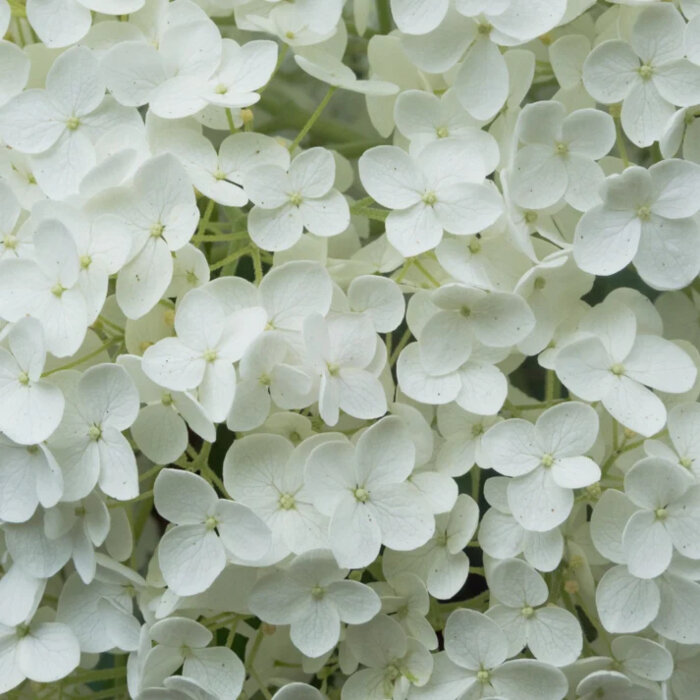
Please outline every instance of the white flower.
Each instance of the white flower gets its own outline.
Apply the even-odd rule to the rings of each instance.
[[[240,693],[245,679],[245,670],[242,662],[232,650],[223,646],[208,647],[213,638],[212,632],[199,623],[184,617],[171,617],[156,622],[149,628],[149,637],[158,644],[146,657],[149,679],[162,681],[181,666],[183,667],[183,676],[193,681],[202,689],[209,692],[215,697],[224,697],[229,694],[236,696]]]
[[[598,433],[598,416],[590,406],[579,402],[569,402],[550,408],[540,415],[534,425],[522,419],[510,419],[492,426],[482,440],[483,464],[511,478],[507,489],[508,505],[515,519],[526,529],[541,532],[552,530],[566,520],[574,503],[573,489],[582,488],[597,482],[600,477],[600,468],[591,459],[582,455],[592,447]]]
[[[454,611],[448,618],[444,633],[445,639],[445,651],[437,654],[432,675],[428,683],[424,688],[412,691],[411,697],[423,700],[457,700],[471,694],[474,698],[481,695],[518,698],[535,697],[545,700],[560,700],[566,696],[568,685],[565,676],[558,669],[538,661],[527,659],[506,660],[508,653],[508,640],[505,633],[495,622],[479,612],[464,609]],[[528,695],[522,695],[522,688],[527,688]]]
[[[26,522],[34,513],[39,503],[46,508],[54,506],[63,495],[63,475],[54,455],[43,443],[29,446],[19,444],[0,436],[0,519],[9,522]]]
[[[202,478],[192,473],[171,469],[164,469],[159,473],[154,486],[154,503],[159,514],[176,525],[161,537],[158,549],[159,564],[166,583],[177,595],[185,596],[203,592],[208,588],[225,567],[229,552],[238,559],[253,562],[264,557],[270,545],[270,530],[249,508],[225,499],[218,498],[213,488]]]
[[[584,214],[576,228],[573,250],[574,258],[581,269],[597,275],[611,275],[633,261],[639,274],[649,285],[659,289],[677,289],[686,285],[700,272],[700,231],[693,217],[700,206],[691,195],[700,185],[700,167],[694,163],[673,159],[654,164],[648,171],[636,166],[630,167],[621,174],[609,177],[602,192],[603,203],[595,206]]]
[[[359,160],[360,179],[367,192],[380,204],[392,210],[386,218],[386,230],[389,241],[403,256],[412,256],[432,249],[440,243],[444,231],[460,235],[475,234],[495,222],[502,212],[502,199],[492,183],[483,182],[495,165],[482,156],[482,142],[451,138],[439,140],[428,145],[414,158],[396,146],[378,146],[365,152]]]
[[[612,118],[603,112],[593,109],[578,110],[567,115],[564,106],[554,101],[542,101],[525,106],[519,117],[516,129],[520,141],[526,145],[517,152],[512,166],[511,195],[520,206],[539,210],[554,205],[563,198],[574,208],[584,211],[600,201],[598,191],[604,180],[603,170],[594,162],[607,154],[615,142],[615,130]]]
[[[601,401],[608,412],[623,425],[645,436],[650,436],[662,429],[666,421],[666,410],[661,400],[646,387],[673,393],[682,393],[692,386],[697,375],[697,370],[691,358],[678,346],[657,336],[637,333],[637,322],[633,312],[613,300],[591,310],[580,325],[590,336],[574,341],[560,350],[555,361],[557,375],[569,390],[586,401]]]
[[[635,576],[642,578],[653,578],[664,572],[669,566],[674,549],[684,556],[694,559],[700,559],[700,548],[698,544],[700,532],[700,490],[691,474],[680,466],[651,456],[638,462],[625,475],[624,487],[626,496],[637,508],[627,522],[622,533],[622,546],[629,571]]]
[[[187,173],[174,156],[166,154],[147,160],[134,175],[132,187],[110,192],[104,203],[105,209],[117,217],[120,225],[127,234],[131,243],[127,264],[120,269],[117,279],[116,297],[120,307],[128,318],[137,319],[153,308],[168,288],[173,274],[172,253],[185,246],[196,228],[199,214]]]
[[[404,573],[411,572],[417,575],[425,584],[430,594],[438,599],[450,599],[462,588],[467,579],[469,571],[469,557],[464,551],[477,529],[479,514],[478,504],[467,494],[460,494],[454,506],[449,513],[438,514],[435,518],[435,531],[432,537],[422,546],[406,551],[385,550],[382,561],[384,572],[387,578],[392,579]]]
[[[243,189],[255,205],[249,215],[248,226],[252,240],[264,250],[286,250],[297,242],[305,229],[318,236],[326,237],[338,235],[347,228],[350,222],[349,208],[346,199],[333,186],[335,179],[335,162],[330,152],[317,146],[296,156],[287,170],[277,165],[263,165],[251,169],[243,175]]]
[[[433,667],[433,658],[420,642],[407,636],[400,625],[393,619],[385,615],[379,615],[364,625],[350,627],[347,632],[347,643],[351,652],[358,662],[368,667],[355,672],[344,684],[341,696],[342,700],[382,700],[388,697],[406,697],[410,689],[422,686],[428,681]]]
[[[312,506],[312,489],[305,484],[304,473],[305,461],[309,451],[319,443],[311,439],[296,448],[284,437],[266,433],[243,437],[235,441],[225,456],[223,470],[224,483],[227,490],[236,501],[250,508],[265,521],[272,533],[272,548],[270,554],[274,560],[279,560],[291,553],[300,554],[308,550],[327,546],[328,519]]]
[[[60,199],[77,192],[81,180],[96,163],[96,153],[93,141],[96,136],[110,126],[131,122],[136,115],[105,96],[105,87],[99,74],[99,63],[90,50],[84,47],[73,47],[56,59],[47,75],[45,89],[29,89],[16,96],[0,109],[0,133],[7,144],[21,152],[33,155],[32,162],[34,175],[44,191],[54,198]]]
[[[34,319],[21,319],[13,326],[7,335],[8,350],[0,347],[0,430],[10,439],[25,445],[33,445],[47,439],[61,422],[65,401],[60,389],[41,378],[46,358],[46,353],[41,325]]]
[[[579,622],[570,612],[554,605],[546,605],[549,591],[542,576],[525,563],[517,559],[509,559],[496,564],[488,575],[488,580],[492,603],[486,614],[504,630],[508,639],[508,657],[515,656],[526,644],[537,660],[559,666],[572,664],[581,654],[583,639]]]
[[[40,683],[49,683],[57,681],[66,676],[77,667],[80,660],[80,648],[76,639],[69,627],[61,623],[41,621],[33,622],[29,621],[13,628],[0,624],[0,692],[6,693],[14,688],[27,678]]]
[[[673,105],[690,106],[700,100],[700,69],[685,59],[684,36],[685,24],[679,12],[672,6],[660,5],[644,9],[633,26],[629,43],[615,39],[603,42],[594,49],[584,63],[583,79],[585,87],[597,101],[606,104],[622,102],[621,122],[626,134],[637,146],[648,146],[661,137],[666,124],[674,112]],[[657,39],[664,36],[663,43]]]
[[[480,522],[478,540],[484,552],[493,558],[500,559],[516,558],[520,553],[528,563],[538,570],[547,572],[555,570],[561,561],[564,551],[564,539],[559,527],[544,532],[529,530],[523,527],[512,514],[508,500],[508,487],[512,480],[505,477],[492,477],[484,484],[484,494],[491,508],[485,512]]]
[[[415,449],[403,422],[398,417],[387,417],[376,423],[361,435],[355,447],[346,442],[330,441],[315,448],[310,455],[306,467],[306,484],[317,509],[330,517],[329,538],[330,546],[340,565],[352,568],[361,568],[371,563],[376,557],[382,544],[397,550],[411,550],[425,543],[434,531],[434,520],[426,504],[414,486],[406,481],[414,467]]]
[[[155,115],[170,119],[177,119],[196,114],[208,106],[235,109],[254,105],[261,98],[255,91],[268,83],[277,61],[277,44],[269,40],[249,41],[241,46],[234,39],[224,38],[221,42],[221,61],[212,71],[211,66],[204,64],[200,72],[170,77],[159,85],[150,97],[150,109]]]
[[[9,321],[17,321],[28,314],[39,320],[44,331],[47,350],[58,357],[70,356],[79,348],[85,337],[88,323],[88,313],[86,300],[80,284],[80,262],[76,245],[72,236],[59,220],[42,220],[33,235],[34,247],[33,259],[7,258],[0,261],[0,316]]]
[[[64,472],[64,500],[75,500],[86,497],[98,483],[103,493],[120,500],[128,500],[138,496],[138,472],[133,450],[122,433],[134,423],[139,409],[138,392],[128,373],[121,367],[113,364],[100,364],[85,371],[81,376],[76,372],[64,377],[61,384],[66,396],[66,407],[61,423],[50,441]]]
[[[165,390],[146,376],[142,369],[142,359],[134,355],[124,354],[119,356],[118,363],[127,370],[138,390],[140,402],[144,404],[130,429],[131,435],[138,448],[152,461],[157,464],[169,464],[182,455],[188,445],[188,426],[204,440],[208,442],[214,442],[216,438],[215,428],[201,404],[187,392],[178,392]]]
[[[249,605],[252,611],[263,620],[276,625],[287,624],[291,625],[291,639],[295,646],[305,655],[313,658],[321,656],[331,650],[338,642],[341,630],[341,621],[354,625],[367,622],[379,612],[381,606],[379,598],[371,588],[357,581],[344,580],[348,570],[339,568],[330,552],[326,550],[313,550],[295,557],[287,568],[271,574],[257,583],[249,598]]]
[[[379,342],[371,320],[363,314],[345,314],[331,315],[325,319],[318,314],[310,314],[305,319],[303,332],[306,353],[314,371],[320,378],[318,403],[320,416],[328,426],[337,425],[340,409],[352,417],[367,419],[378,418],[386,412],[387,406],[385,392],[377,377],[386,360],[386,351]]]
[[[163,339],[147,349],[143,356],[142,369],[149,378],[163,387],[176,391],[189,391],[197,389],[198,399],[212,422],[222,422],[226,417],[233,401],[236,385],[236,376],[233,362],[239,360],[249,345],[263,329],[265,321],[265,311],[258,307],[242,309],[229,315],[216,297],[204,289],[194,289],[187,293],[178,305],[174,321],[177,337]]]

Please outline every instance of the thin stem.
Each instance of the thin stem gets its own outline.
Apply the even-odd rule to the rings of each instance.
[[[116,337],[107,341],[93,351],[77,359],[53,369],[45,372],[40,376],[44,377],[49,376],[57,372],[73,368],[89,360],[98,355],[112,345],[123,340],[123,337],[116,338]]]
[[[116,331],[121,335],[124,335],[125,329],[119,326],[103,316],[104,315],[98,315],[98,321],[103,324],[111,328]]]
[[[214,200],[209,199],[204,214],[200,220],[196,236],[201,237],[206,229],[213,213],[215,204]]]
[[[210,265],[209,268],[212,272],[225,266],[232,262],[237,260],[242,257],[251,253],[251,248],[247,246],[221,259],[217,262]]]
[[[440,283],[436,279],[425,267],[420,260],[416,259],[412,262],[416,267],[426,278],[435,288],[440,287]]]
[[[370,219],[384,222],[388,216],[390,212],[386,210],[364,207],[363,207],[356,204],[351,206],[350,210],[352,215],[361,216]]]
[[[410,329],[406,329],[399,342],[392,353],[389,360],[389,365],[393,366],[396,362],[400,353],[406,345],[412,336]]]
[[[251,255],[253,263],[255,278],[255,282],[258,286],[260,284],[263,278],[263,272],[262,267],[261,254],[260,250],[257,245],[251,244]]]
[[[377,0],[377,12],[379,23],[379,30],[381,34],[387,34],[391,31],[392,25],[392,20],[389,0]]]
[[[225,113],[230,132],[232,134],[236,132],[237,130],[234,122],[232,113],[231,108],[225,108]]]
[[[481,469],[475,465],[471,470],[471,495],[473,500],[477,503],[479,502],[480,485],[481,475]]]
[[[139,476],[139,482],[146,481],[151,477],[157,474],[165,465],[156,465],[151,468]]]
[[[267,688],[265,684],[257,672],[252,666],[248,669],[251,676],[258,686],[260,691],[264,697],[268,700],[272,700],[272,695]]]
[[[336,86],[330,86],[328,90],[316,109],[309,118],[288,148],[289,152],[293,152],[314,125],[328,104],[336,90]]]
[[[149,499],[153,497],[153,490],[149,490],[142,493],[138,496],[132,499],[125,501],[114,501],[109,503],[108,507],[113,508],[120,507],[125,505],[129,505]]]

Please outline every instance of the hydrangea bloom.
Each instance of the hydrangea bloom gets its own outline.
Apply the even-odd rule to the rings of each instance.
[[[0,694],[10,700],[121,697],[137,700],[476,700],[483,697],[516,700],[697,700],[700,624],[700,0],[0,0]]]

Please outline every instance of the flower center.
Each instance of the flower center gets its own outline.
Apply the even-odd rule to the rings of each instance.
[[[643,80],[650,80],[654,72],[654,67],[648,64],[642,64],[638,69],[638,73]]]
[[[687,469],[691,468],[691,467],[693,463],[693,459],[688,457],[684,457],[679,460],[680,465]]]
[[[534,224],[538,219],[538,214],[536,211],[528,210],[524,212],[524,219],[527,224]]]
[[[548,468],[549,468],[553,465],[554,461],[554,456],[548,453],[547,453],[542,456],[542,458],[541,463],[543,467]]]
[[[64,287],[59,283],[58,283],[52,287],[51,291],[53,295],[59,298],[61,297],[66,288]]]
[[[366,503],[369,498],[369,492],[363,487],[358,487],[352,492],[356,500],[361,503]]]
[[[340,368],[339,365],[332,363],[327,363],[327,367],[328,371],[331,376],[338,376]]]
[[[203,357],[207,363],[212,363],[217,360],[218,354],[217,350],[209,349],[204,352]]]
[[[3,239],[3,246],[7,249],[12,250],[16,249],[18,243],[16,237],[12,234],[7,234]]]
[[[323,598],[325,593],[325,589],[319,585],[315,585],[311,590],[311,594],[314,599],[319,600]]]
[[[534,610],[531,606],[527,605],[522,608],[521,609],[521,613],[523,617],[527,619],[531,618],[534,614]]]
[[[262,373],[264,374],[260,375],[259,380],[260,384],[264,386],[270,386],[272,381],[270,375],[266,373]]]
[[[92,258],[88,255],[82,255],[79,259],[81,269],[85,269],[89,268],[92,262]]]
[[[483,685],[487,684],[490,680],[490,672],[487,670],[482,668],[476,673],[476,677],[477,681]]]
[[[479,35],[484,36],[489,36],[492,30],[492,26],[489,22],[483,21],[478,24],[477,30]]]
[[[555,147],[555,151],[557,155],[562,156],[567,155],[569,151],[568,143],[560,142],[556,142]]]
[[[91,440],[97,441],[101,438],[102,434],[101,426],[97,424],[92,424],[88,430],[88,434]]]
[[[449,132],[448,128],[443,126],[436,129],[436,133],[439,139],[445,138],[449,136]]]
[[[163,234],[165,227],[161,222],[157,222],[151,226],[149,233],[151,237],[158,238]]]
[[[30,379],[27,373],[23,371],[18,376],[18,380],[20,384],[25,386],[29,384]]]
[[[461,316],[465,318],[469,318],[470,317],[472,312],[470,308],[466,306],[462,306],[459,312]]]
[[[534,289],[540,291],[544,289],[546,285],[546,279],[542,277],[539,276],[535,278],[534,283]]]
[[[610,371],[616,376],[621,376],[624,374],[625,370],[624,366],[620,363],[615,363],[610,367]]]
[[[643,205],[638,208],[636,213],[638,218],[643,221],[648,221],[651,217],[651,210],[649,206]]]
[[[434,191],[427,191],[422,197],[422,201],[428,206],[434,206],[437,202],[437,196]]]
[[[399,669],[395,664],[390,664],[386,669],[385,675],[387,680],[392,682],[400,677],[401,673]]]
[[[80,125],[80,120],[77,116],[73,116],[66,120],[66,128],[72,131],[76,130]]]
[[[477,238],[470,239],[468,244],[468,248],[471,254],[476,254],[480,252],[482,247],[481,244]]]
[[[282,493],[279,498],[279,506],[284,510],[290,510],[295,508],[295,499],[292,493]]]
[[[216,180],[219,181],[226,179],[226,174],[218,168],[214,173],[213,175]]]
[[[222,95],[226,94],[228,91],[228,87],[224,84],[220,83],[219,82],[214,89],[215,94]]]
[[[302,204],[303,200],[303,196],[299,192],[295,192],[290,195],[289,200],[291,204],[297,207],[298,207]]]
[[[668,511],[664,508],[657,508],[654,512],[655,517],[657,521],[662,521],[666,520],[668,516]]]
[[[168,392],[166,392],[162,394],[161,399],[161,403],[166,406],[169,406],[173,404],[173,399],[172,395]]]
[[[215,516],[208,516],[206,519],[204,525],[205,523],[206,530],[210,531],[214,530],[217,526],[218,525],[218,521]]]

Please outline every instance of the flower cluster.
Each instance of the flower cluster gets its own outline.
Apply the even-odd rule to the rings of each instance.
[[[10,700],[131,697],[135,700],[593,700],[697,700],[700,662],[700,1],[691,0],[0,0],[0,694]]]

